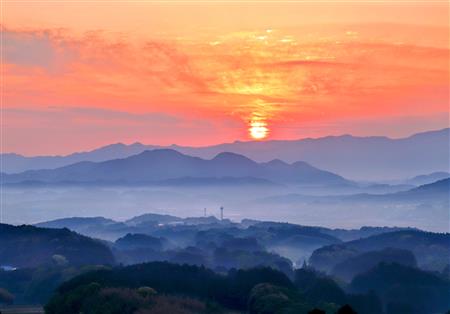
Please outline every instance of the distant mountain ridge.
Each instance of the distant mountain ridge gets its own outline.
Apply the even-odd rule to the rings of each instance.
[[[450,178],[446,178],[432,183],[426,184],[403,191],[383,194],[371,194],[365,193],[346,195],[318,196],[305,195],[294,193],[272,196],[257,200],[258,202],[263,203],[301,202],[305,200],[314,201],[326,200],[331,201],[347,202],[366,201],[393,202],[402,201],[413,202],[430,200],[439,201],[443,200],[449,202],[450,200]]]
[[[203,147],[190,147],[173,145],[166,147],[137,143],[126,145],[121,143],[109,145],[89,152],[77,153],[66,156],[50,156],[26,157],[15,154],[2,154],[4,173],[14,173],[35,169],[51,169],[64,166],[82,161],[93,161],[97,162],[128,157],[150,149],[169,148],[193,156],[210,159],[222,152],[232,152],[243,155],[258,162],[265,162],[276,159],[291,163],[301,159],[317,167],[329,170],[353,179],[364,180],[379,180],[409,178],[415,175],[444,171],[449,172],[450,144],[450,128],[420,133],[405,138],[395,139],[380,136],[364,137],[357,137],[349,135],[308,138],[297,140],[282,140],[235,142]]]
[[[418,185],[422,185],[431,183],[435,182],[439,180],[445,179],[450,177],[450,173],[448,172],[444,172],[440,171],[442,172],[434,172],[429,174],[423,175],[419,175],[409,179],[404,182],[406,184]]]
[[[249,180],[248,178],[255,178],[277,183],[285,183],[315,185],[353,184],[351,182],[336,174],[318,169],[304,162],[298,161],[292,164],[279,161],[273,161],[265,163],[258,163],[244,156],[232,153],[220,153],[212,159],[207,160],[182,154],[174,150],[166,149],[157,149],[159,150],[145,151],[137,155],[121,159],[117,159],[101,162],[81,162],[60,168],[48,170],[32,170],[17,174],[3,174],[3,183],[39,182],[50,183],[66,182],[81,183],[97,183],[101,184],[118,183],[124,184],[166,182],[183,178],[247,178],[243,183],[258,183],[267,184],[267,181]],[[184,183],[189,185],[189,180]]]
[[[146,150],[160,148],[160,146],[146,145],[139,143],[135,143],[128,145],[121,143],[117,143],[98,148],[90,151],[82,152],[78,152],[64,156],[39,156],[27,157],[19,154],[11,153],[0,154],[4,164],[3,171],[7,173],[18,173],[28,170],[51,169],[57,168],[84,161],[90,161],[97,162],[120,158],[124,158],[141,153]]]

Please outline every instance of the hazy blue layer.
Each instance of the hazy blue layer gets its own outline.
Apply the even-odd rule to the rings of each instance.
[[[411,226],[426,230],[441,232],[449,232],[449,207],[448,194],[428,194],[424,196],[415,192],[398,192],[381,195],[355,194],[348,191],[347,195],[323,196],[304,196],[315,194],[333,194],[333,191],[316,190],[312,188],[278,188],[254,186],[236,187],[207,187],[185,188],[163,187],[137,187],[129,188],[88,186],[90,187],[3,188],[3,222],[14,224],[35,223],[64,217],[81,216],[89,217],[102,216],[118,220],[124,220],[137,215],[151,212],[177,215],[181,217],[202,216],[206,207],[208,215],[219,216],[219,206],[225,206],[225,217],[238,221],[244,218],[279,221],[309,225],[317,225],[336,228],[353,228],[365,225],[376,226]]]

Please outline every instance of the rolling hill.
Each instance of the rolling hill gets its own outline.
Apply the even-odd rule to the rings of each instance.
[[[15,226],[4,224],[0,224],[0,263],[3,265],[9,265],[20,268],[27,267],[35,267],[45,265],[51,265],[62,263],[75,266],[97,264],[115,264],[114,258],[109,248],[101,242],[65,229],[50,229],[24,225],[22,226]]]
[[[332,136],[294,140],[280,140],[236,142],[203,147],[191,147],[174,145],[166,147],[189,155],[209,159],[223,152],[232,152],[240,154],[259,162],[265,162],[278,158],[283,161],[290,163],[300,160],[356,180],[380,180],[404,178],[416,174],[431,173],[441,171],[449,172],[450,128],[420,133],[404,138],[394,139],[380,136],[360,137],[350,135]],[[16,173],[28,170],[47,169],[52,169],[83,161],[92,161],[97,162],[128,157],[145,151],[165,147],[136,143],[129,145],[119,143],[102,147],[88,152],[76,153],[65,156],[46,156],[28,157],[12,153],[0,155],[3,160],[3,171],[7,173]]]
[[[296,193],[285,194],[267,197],[261,199],[257,199],[256,202],[261,203],[270,203],[274,204],[304,202],[304,201],[313,202],[340,202],[344,203],[365,202],[385,202],[389,203],[406,202],[405,203],[430,201],[435,202],[444,202],[448,203],[450,200],[450,178],[449,178],[412,188],[407,190],[393,193],[379,194],[375,194],[363,193],[347,195],[318,196],[304,195]]]
[[[448,172],[444,172],[440,171],[442,172],[434,172],[429,174],[421,175],[416,176],[405,181],[404,182],[405,184],[416,185],[416,186],[420,185],[429,184],[439,180],[445,179],[450,177],[450,173]]]
[[[313,267],[323,271],[330,271],[340,263],[366,252],[383,250],[389,248],[408,250],[412,252],[417,260],[418,266],[423,269],[440,271],[448,265],[450,260],[450,234],[444,234],[432,233],[415,230],[405,230],[401,231],[391,232],[334,245],[325,246],[313,252],[310,261]]]
[[[266,163],[258,163],[241,155],[230,153],[221,153],[209,160],[203,159],[182,154],[174,150],[163,149],[159,150],[145,151],[143,153],[122,159],[118,159],[101,162],[82,162],[60,168],[48,170],[32,170],[17,174],[3,174],[3,183],[20,183],[33,182],[56,183],[95,183],[102,184],[121,183],[125,184],[142,183],[157,183],[175,181],[184,178],[200,178],[204,179],[219,178],[242,178],[247,178],[244,183],[268,184],[267,182],[315,185],[347,185],[353,183],[340,176],[330,172],[321,170],[301,161],[288,164],[277,159]],[[188,180],[184,179],[184,184],[189,184]]]

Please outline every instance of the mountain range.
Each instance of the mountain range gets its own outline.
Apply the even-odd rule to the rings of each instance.
[[[328,202],[347,202],[350,204],[354,204],[357,202],[366,202],[405,203],[413,203],[430,201],[434,203],[439,202],[449,204],[450,200],[450,178],[446,178],[435,182],[423,185],[406,190],[392,193],[376,194],[362,193],[347,195],[314,196],[295,193],[265,197],[256,201],[260,203],[266,204],[270,203],[274,204],[287,203],[296,203],[304,201],[317,202],[321,201]]]
[[[405,181],[404,183],[412,185],[417,185],[415,186],[423,185],[435,182],[439,180],[442,180],[450,177],[450,173],[448,172],[435,172],[429,174],[423,175],[419,175]]]
[[[274,160],[264,163],[258,163],[244,156],[232,153],[221,153],[209,160],[185,155],[174,150],[166,149],[149,150],[130,157],[100,162],[85,161],[54,169],[40,170],[31,170],[16,174],[3,174],[3,183],[10,184],[37,182],[46,183],[87,183],[110,184],[194,184],[198,185],[202,183],[209,184],[216,182],[220,178],[228,184],[268,184],[272,182],[280,184],[331,185],[347,185],[353,183],[336,174],[313,167],[307,163],[298,161],[291,164],[286,163],[280,160]]]
[[[438,270],[440,271],[446,267],[450,258],[450,235],[447,233],[433,233],[416,230],[403,230],[399,231],[380,234],[347,242],[325,246],[315,251],[310,258],[310,262],[317,270],[328,271],[341,262],[346,259],[354,257],[363,252],[375,251],[390,248],[408,250],[414,253],[418,263],[419,267],[429,270]]]
[[[292,163],[301,160],[321,169],[325,169],[356,180],[391,180],[436,172],[449,171],[450,147],[450,128],[420,133],[408,137],[396,139],[381,136],[359,137],[349,135],[308,138],[297,140],[280,140],[237,142],[201,147],[193,147],[173,145],[167,147],[137,143],[126,145],[121,143],[105,146],[91,151],[71,154],[66,156],[45,156],[27,157],[12,153],[2,154],[3,171],[7,173],[16,173],[28,170],[45,169],[52,169],[83,161],[100,162],[115,159],[128,157],[153,149],[169,148],[187,155],[209,159],[223,152],[231,152],[243,155],[258,162],[267,162],[274,159],[279,159],[285,162]]]

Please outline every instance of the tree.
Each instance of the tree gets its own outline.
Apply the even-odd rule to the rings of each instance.
[[[286,294],[285,289],[266,283],[258,284],[251,290],[248,303],[248,309],[250,314],[261,314],[274,313],[283,308],[287,307],[290,303],[289,297]]]
[[[337,312],[336,314],[357,314],[352,308],[350,305],[346,304],[347,305],[342,306]]]
[[[305,296],[312,302],[318,303],[319,302],[334,303],[339,305],[348,303],[347,297],[344,291],[339,287],[337,283],[330,278],[319,278],[315,282],[310,289],[305,292]]]
[[[348,295],[348,303],[351,305],[355,312],[359,313],[370,314],[375,314],[384,313],[382,303],[380,299],[377,294],[373,291],[369,291],[369,294],[358,294]]]
[[[312,310],[307,313],[309,314],[326,314],[326,312],[320,309],[315,308],[315,309]]]
[[[395,302],[391,302],[387,304],[386,311],[387,314],[395,314],[399,313],[406,314],[413,314],[417,313],[417,312],[413,310],[412,306],[411,306],[407,304]]]
[[[153,296],[157,294],[157,291],[150,287],[145,286],[138,288],[138,290],[137,290],[140,295],[145,298]]]
[[[319,277],[316,271],[313,271],[315,270],[304,267],[300,269],[296,269],[294,277],[294,282],[296,286],[299,290],[303,292],[309,290],[315,283]]]

